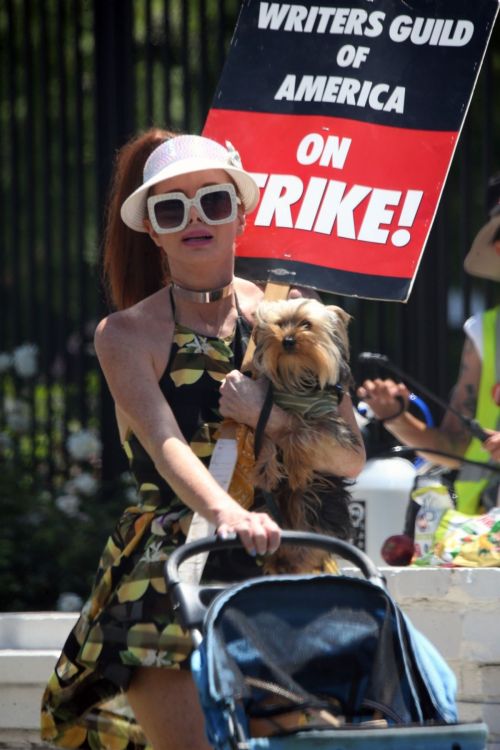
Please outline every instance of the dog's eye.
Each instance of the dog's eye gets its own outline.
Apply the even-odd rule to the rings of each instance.
[[[304,328],[306,330],[310,330],[312,327],[312,325],[310,321],[306,320],[302,320],[298,327],[300,327]]]

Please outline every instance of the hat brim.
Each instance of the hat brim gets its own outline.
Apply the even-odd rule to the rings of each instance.
[[[476,236],[472,244],[471,248],[464,261],[464,268],[470,275],[496,281],[500,281],[500,254],[493,243],[493,239],[500,226],[500,215],[496,215],[485,225],[481,229]]]
[[[136,231],[143,232],[147,231],[144,225],[144,219],[146,215],[146,201],[150,189],[155,185],[167,179],[185,174],[213,170],[220,170],[226,172],[234,182],[246,213],[252,212],[258,204],[260,193],[257,183],[249,173],[240,168],[227,165],[216,159],[195,157],[169,165],[134,191],[123,203],[120,211],[122,219],[127,226]]]

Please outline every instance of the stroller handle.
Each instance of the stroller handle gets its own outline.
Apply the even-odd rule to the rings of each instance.
[[[207,609],[214,597],[234,584],[198,584],[180,580],[179,567],[187,559],[200,553],[224,549],[241,548],[243,544],[235,534],[232,538],[222,540],[214,536],[185,544],[174,551],[165,564],[165,574],[170,601],[177,612],[182,625],[190,631],[194,646],[199,644],[201,626]],[[384,579],[370,558],[351,544],[325,535],[306,532],[283,531],[281,535],[281,543],[317,547],[324,549],[341,557],[355,564],[370,582],[383,588],[385,587]]]
[[[281,531],[281,543],[299,546],[319,547],[339,556],[352,563],[361,570],[365,578],[379,585],[384,585],[383,579],[378,569],[369,557],[363,552],[350,543],[326,535],[309,532],[293,531]],[[179,568],[184,561],[191,557],[204,552],[242,547],[242,543],[235,534],[233,538],[223,539],[213,536],[183,545],[175,550],[170,556],[165,566],[166,577],[170,588],[180,583]]]

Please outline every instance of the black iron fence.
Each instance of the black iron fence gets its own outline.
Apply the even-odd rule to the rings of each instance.
[[[68,437],[89,437],[88,431],[103,442],[102,468],[105,479],[115,476],[124,466],[116,436],[111,402],[97,365],[91,342],[95,323],[106,311],[100,280],[100,241],[102,214],[112,162],[116,149],[136,130],[152,124],[199,132],[208,110],[240,7],[236,0],[0,0],[0,344],[0,452],[27,465],[49,482],[62,482],[76,456]],[[444,399],[456,375],[462,339],[461,323],[473,311],[493,303],[493,285],[474,281],[463,274],[462,261],[475,233],[485,218],[485,188],[488,175],[500,169],[500,27],[496,25],[424,258],[409,302],[405,305],[349,299],[336,300],[355,316],[351,329],[353,356],[365,349],[383,352]],[[360,379],[364,373],[354,366],[355,375]]]

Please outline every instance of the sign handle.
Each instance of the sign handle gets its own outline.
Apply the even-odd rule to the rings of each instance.
[[[218,438],[211,459],[209,469],[210,473],[225,490],[229,489],[238,458],[238,444],[236,435],[237,423],[231,420],[225,420],[221,425]],[[202,553],[192,557],[183,563],[181,574],[182,581],[197,585],[201,579],[208,553]],[[215,526],[198,513],[194,513],[186,539],[186,543],[214,534]],[[287,299],[291,286],[287,283],[279,283],[272,281],[267,281],[264,293],[264,301],[273,301]],[[251,369],[252,362],[255,346],[253,339],[250,339],[241,364],[241,370],[246,371]]]

